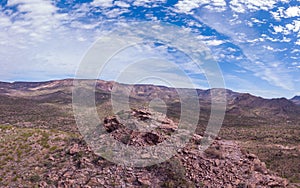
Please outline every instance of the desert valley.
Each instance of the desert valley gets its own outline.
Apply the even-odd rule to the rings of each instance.
[[[78,130],[73,112],[72,101],[73,79],[67,79],[43,82],[28,82],[0,83],[0,171],[0,187],[229,187],[300,187],[300,181],[300,97],[296,96],[292,99],[281,98],[275,99],[266,99],[245,93],[240,93],[225,89],[197,90],[200,106],[200,113],[197,128],[189,142],[184,148],[179,149],[173,157],[159,164],[145,167],[131,167],[115,164],[94,153]],[[148,109],[150,101],[156,98],[163,100],[167,106],[164,126],[158,125],[154,131],[140,133],[129,127],[118,119],[118,114],[113,114],[110,103],[111,95],[110,91],[114,87],[120,87],[127,88],[129,85],[112,82],[97,80],[95,90],[95,101],[97,110],[106,116],[100,118],[103,122],[98,123],[117,140],[126,145],[141,146],[155,146],[177,131],[176,123],[180,118],[180,108],[181,104],[175,89],[162,86],[148,85],[136,85],[131,88],[130,99],[131,111],[127,113],[138,122],[150,121],[154,124],[158,121],[156,113]],[[211,111],[211,90],[225,93],[227,104],[225,118],[218,136],[211,146],[202,153],[198,148],[207,125]]]

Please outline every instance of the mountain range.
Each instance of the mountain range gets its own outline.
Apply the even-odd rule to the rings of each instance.
[[[209,90],[196,89],[200,104],[204,111],[209,111],[211,100],[211,92],[214,91],[216,98],[226,96],[227,105],[226,114],[228,116],[243,116],[249,118],[272,118],[278,120],[291,121],[298,118],[298,114],[300,113],[300,96],[296,96],[289,100],[285,98],[266,99],[252,95],[248,93],[240,93],[225,89],[207,89]],[[64,80],[58,80],[43,82],[16,82],[10,83],[4,82],[0,82],[0,94],[1,96],[21,98],[47,102],[55,100],[61,103],[71,103],[72,99],[72,95],[73,79],[66,79]],[[125,94],[124,91],[130,90],[130,97],[134,100],[145,100],[149,101],[156,98],[160,98],[170,105],[177,106],[179,98],[176,88],[171,88],[163,86],[149,85],[130,85],[118,83],[111,81],[96,80],[96,101],[102,101],[110,98],[110,93],[113,88],[117,88],[115,93]],[[190,89],[179,89],[183,91]],[[87,79],[85,82],[89,82]]]

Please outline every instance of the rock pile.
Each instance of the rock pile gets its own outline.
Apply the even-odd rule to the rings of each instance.
[[[178,156],[185,167],[188,179],[195,183],[214,187],[247,187],[251,188],[260,187],[286,187],[288,184],[287,180],[279,177],[267,169],[265,163],[260,161],[254,154],[242,153],[238,143],[234,141],[222,140],[216,140],[208,149],[203,152],[190,146],[180,151]]]
[[[280,178],[266,168],[265,164],[258,159],[254,154],[242,153],[237,143],[233,141],[218,140],[214,142],[208,150],[201,152],[195,144],[190,144],[185,148],[181,149],[174,157],[163,163],[144,168],[125,167],[111,163],[100,157],[93,155],[91,151],[88,151],[86,146],[75,144],[68,149],[64,157],[53,157],[51,161],[51,168],[41,177],[40,187],[113,187],[186,187],[223,187],[227,188],[236,187],[247,187],[251,188],[262,187],[287,187],[288,183],[286,179]],[[197,134],[193,139],[201,137]]]
[[[136,146],[145,146],[156,145],[160,143],[169,138],[171,134],[177,130],[178,126],[171,120],[167,118],[163,115],[159,113],[155,112],[151,112],[146,110],[139,110],[135,109],[132,111],[119,113],[118,115],[106,117],[103,125],[107,132],[111,134],[115,139],[125,144]]]

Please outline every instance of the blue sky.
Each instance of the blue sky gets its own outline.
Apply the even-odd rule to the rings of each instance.
[[[9,0],[0,2],[0,81],[14,81],[18,80],[33,81],[59,79],[73,77],[82,58],[93,43],[99,38],[119,24],[125,24],[131,21],[145,21],[174,24],[190,32],[207,46],[218,63],[222,71],[226,87],[236,91],[249,93],[269,98],[278,97],[285,97],[290,98],[295,95],[300,95],[300,63],[299,59],[300,49],[300,2],[296,0],[265,0],[261,1],[245,0],[184,0],[178,1],[158,0],[154,1],[148,0],[130,0],[124,1],[102,0],[63,0],[59,1],[45,0]],[[165,56],[169,61],[173,60],[183,64],[188,74],[200,88],[207,88],[204,75],[200,70],[196,70],[186,57],[177,58],[181,53],[170,53],[164,48],[160,52],[160,57]],[[128,54],[122,54],[122,58],[117,57],[114,61],[123,60],[132,56],[132,50],[128,50]],[[160,67],[156,65],[148,69],[161,70],[165,65]],[[177,71],[172,73],[170,68],[168,75],[173,78]],[[105,79],[111,79],[107,73]],[[155,53],[149,52],[147,57]]]

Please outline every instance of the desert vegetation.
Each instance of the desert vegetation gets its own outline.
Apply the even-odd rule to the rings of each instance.
[[[24,85],[20,84],[6,88],[7,84],[2,87],[5,91],[0,97],[0,187],[17,187],[21,185],[30,187],[65,186],[75,185],[104,186],[141,186],[148,187],[152,185],[163,187],[204,187],[208,185],[218,186],[225,185],[236,187],[252,186],[281,187],[288,186],[292,187],[299,186],[300,180],[300,138],[299,119],[300,107],[287,99],[269,100],[255,97],[248,94],[241,94],[228,91],[226,116],[217,141],[204,152],[200,152],[199,148],[210,114],[209,92],[199,90],[200,106],[199,122],[193,138],[187,146],[170,159],[160,164],[144,168],[130,168],[117,165],[93,153],[79,132],[73,113],[72,104],[72,80],[59,81]],[[163,99],[166,104],[166,118],[175,125],[179,122],[181,104],[173,90],[165,87],[145,86],[139,86],[131,93],[130,104],[132,109],[145,109],[153,98],[158,97]],[[174,126],[160,128],[150,134],[138,134],[134,137],[129,127],[123,125],[112,128],[110,133],[125,145],[157,145],[176,131]],[[123,114],[114,114],[110,102],[111,97],[108,91],[111,83],[102,82],[97,85],[96,100],[96,108],[102,120]],[[150,114],[142,118],[138,116],[139,120],[151,119]],[[156,106],[155,109],[162,112],[163,106]],[[268,175],[268,181],[263,180]],[[108,124],[107,131],[111,128]],[[122,132],[127,133],[121,136]],[[138,95],[135,91],[139,91]]]

